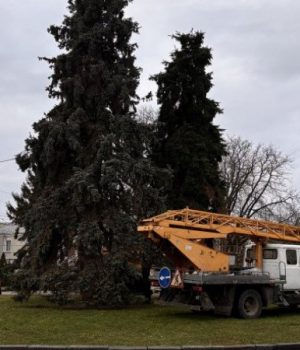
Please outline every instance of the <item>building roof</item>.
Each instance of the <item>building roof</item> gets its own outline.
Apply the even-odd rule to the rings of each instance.
[[[9,234],[10,235],[14,235],[16,230],[18,226],[10,223],[0,223],[0,235],[5,235]]]

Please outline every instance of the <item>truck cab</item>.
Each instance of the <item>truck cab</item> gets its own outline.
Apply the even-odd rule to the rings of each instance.
[[[300,245],[283,244],[275,243],[268,243],[263,248],[263,273],[268,273],[271,279],[278,280],[278,279],[287,281],[283,285],[283,291],[300,291]],[[251,243],[246,245],[243,267],[246,268],[254,268],[255,264],[255,244]]]

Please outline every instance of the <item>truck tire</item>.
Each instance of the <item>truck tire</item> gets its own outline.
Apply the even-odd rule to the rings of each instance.
[[[238,313],[241,318],[248,319],[252,319],[260,317],[262,310],[262,300],[260,295],[256,290],[252,289],[248,289],[241,293],[238,300]]]

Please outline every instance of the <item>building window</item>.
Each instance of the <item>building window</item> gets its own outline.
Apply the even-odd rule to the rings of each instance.
[[[10,252],[11,250],[11,240],[6,240],[5,246],[5,250],[6,252]]]

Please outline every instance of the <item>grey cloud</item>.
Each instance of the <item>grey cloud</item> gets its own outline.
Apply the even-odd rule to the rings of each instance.
[[[300,190],[300,182],[297,177],[300,173],[300,145],[298,141],[300,130],[300,101],[297,96],[300,86],[300,23],[299,19],[300,2],[293,0],[160,0],[135,0],[126,12],[141,24],[140,35],[133,38],[140,45],[137,54],[137,64],[143,68],[141,84],[139,91],[140,95],[144,95],[150,90],[155,90],[155,83],[147,81],[149,76],[162,70],[161,62],[169,57],[169,53],[174,47],[174,43],[168,36],[176,31],[202,30],[206,33],[205,44],[213,49],[212,71],[215,85],[210,94],[214,98],[221,103],[224,113],[215,120],[229,134],[239,135],[255,142],[272,143],[284,152],[292,154],[295,159],[295,184]],[[4,158],[20,151],[31,129],[31,124],[49,110],[53,102],[49,101],[44,91],[50,71],[45,63],[38,62],[37,56],[54,56],[58,51],[53,39],[45,30],[52,23],[60,23],[66,11],[66,0],[11,0],[0,2],[0,121],[0,157]],[[18,191],[21,181],[24,177],[14,165],[4,165],[0,166],[0,218],[5,210],[4,203],[10,196],[1,192]]]

